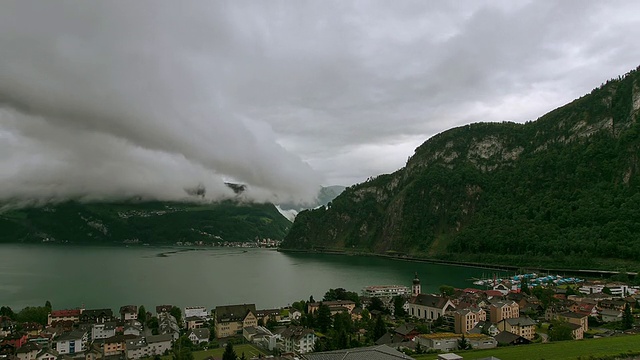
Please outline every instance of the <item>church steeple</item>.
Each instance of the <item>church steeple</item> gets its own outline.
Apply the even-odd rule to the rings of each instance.
[[[417,272],[416,272],[413,280],[412,291],[412,296],[416,296],[421,293],[421,287]]]

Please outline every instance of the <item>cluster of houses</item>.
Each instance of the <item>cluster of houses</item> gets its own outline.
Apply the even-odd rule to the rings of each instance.
[[[423,294],[416,274],[405,309],[412,318],[446,331],[440,331],[421,334],[417,331],[417,323],[405,324],[388,333],[375,343],[380,344],[387,344],[393,347],[405,347],[414,349],[417,344],[427,350],[451,351],[459,348],[462,341],[466,341],[471,348],[478,349],[492,348],[500,345],[518,345],[531,343],[536,337],[537,326],[539,322],[550,322],[559,323],[571,329],[572,338],[576,340],[583,339],[585,334],[589,329],[589,317],[598,322],[620,321],[626,305],[633,310],[640,299],[636,289],[624,284],[607,284],[599,282],[585,282],[578,288],[579,294],[567,295],[567,289],[552,284],[548,285],[553,292],[553,299],[544,309],[541,300],[522,291],[519,287],[507,280],[494,283],[488,291],[474,288],[456,289],[448,296],[441,294]],[[368,287],[363,293],[372,293]],[[546,342],[546,335],[540,340]]]
[[[179,322],[172,314],[173,305],[156,306],[157,327],[152,330],[138,320],[138,307],[133,305],[121,306],[119,313],[114,314],[111,309],[75,309],[51,311],[46,326],[34,323],[16,324],[6,317],[0,318],[0,357],[16,360],[59,360],[138,359],[166,354],[183,333],[195,344],[208,344],[213,337],[209,329],[214,329],[216,339],[239,338],[267,350],[293,354],[310,359],[319,335],[312,329],[295,325],[303,315],[300,311],[290,307],[278,309],[257,309],[255,304],[221,305],[210,311],[200,306],[183,308],[183,318]],[[364,306],[374,298],[380,298],[393,314],[393,298],[400,296],[405,299],[404,308],[410,319],[397,325],[376,341],[376,346],[366,351],[388,353],[389,349],[431,350],[445,352],[459,349],[461,342],[474,349],[487,349],[502,345],[516,345],[527,344],[535,340],[539,322],[561,322],[570,328],[574,339],[582,339],[589,328],[589,317],[601,322],[621,321],[625,307],[635,308],[638,301],[637,289],[621,284],[583,283],[578,294],[567,294],[566,289],[553,286],[553,300],[544,308],[540,299],[526,293],[507,281],[496,283],[486,290],[473,288],[455,289],[447,294],[423,294],[417,273],[410,288],[403,286],[370,286],[363,289],[361,301]],[[308,302],[306,312],[312,314],[318,311],[321,305],[327,305],[332,315],[348,312],[353,320],[361,320],[365,311],[350,300]],[[269,323],[279,325],[267,327]]]
[[[133,305],[120,307],[120,313],[115,315],[111,309],[82,309],[54,310],[49,313],[46,327],[40,324],[18,324],[5,317],[0,320],[0,357],[13,358],[20,360],[59,360],[84,359],[88,360],[107,359],[138,359],[151,356],[166,354],[180,334],[180,329],[175,317],[169,314],[170,306],[160,306],[156,308],[158,320],[158,334],[152,334],[138,319],[138,307]],[[200,334],[208,340],[209,334]]]

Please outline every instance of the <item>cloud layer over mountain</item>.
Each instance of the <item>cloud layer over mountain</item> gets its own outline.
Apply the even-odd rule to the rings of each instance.
[[[501,1],[454,3],[447,1],[368,2],[242,1],[216,2],[135,1],[82,2],[62,1],[3,1],[0,10],[0,201],[57,200],[71,197],[93,199],[136,196],[165,199],[183,198],[184,188],[204,183],[209,199],[233,196],[223,180],[248,183],[250,198],[287,202],[314,197],[320,183],[346,185],[401,167],[414,148],[429,137],[451,127],[477,121],[528,121],[586,92],[608,78],[636,67],[640,61],[638,3],[632,2],[563,1]]]

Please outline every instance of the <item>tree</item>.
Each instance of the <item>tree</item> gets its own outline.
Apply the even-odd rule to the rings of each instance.
[[[633,327],[634,321],[633,315],[632,315],[630,307],[628,303],[626,303],[624,309],[622,320],[623,329],[627,330]]]
[[[172,315],[176,320],[179,325],[182,326],[182,313],[181,309],[175,306],[173,306],[170,310],[170,315]]]
[[[526,294],[531,295],[531,290],[529,287],[528,279],[526,277],[522,277],[520,285],[521,291],[522,293]]]
[[[373,340],[375,341],[381,337],[387,332],[387,328],[385,323],[381,315],[378,315],[375,322],[373,332]]]
[[[406,312],[404,308],[405,301],[404,297],[400,296],[397,296],[393,298],[394,310],[394,315],[397,317],[401,317],[406,315]]]
[[[48,321],[48,314],[50,313],[50,309],[43,307],[26,307],[20,311],[16,316],[16,320],[20,322],[35,322],[44,325],[46,325]]]
[[[567,323],[555,321],[549,326],[548,334],[551,341],[558,341],[573,340],[573,333],[571,327]]]
[[[295,302],[291,305],[292,308],[297,310],[301,312],[301,313],[305,313],[307,308],[306,304],[307,303],[303,300]]]
[[[222,360],[238,360],[238,358],[231,342],[228,342],[223,353]]]
[[[0,308],[0,316],[4,316],[8,317],[13,320],[17,319],[16,318],[16,314],[13,311],[9,306],[3,306],[1,307]]]
[[[343,313],[338,313],[334,316],[333,321],[333,327],[335,332],[339,333],[343,331],[349,333],[353,333],[353,322],[350,314],[345,312],[341,312]]]
[[[317,311],[317,316],[316,323],[321,333],[326,333],[329,328],[330,328],[332,324],[331,313],[330,309],[326,304],[321,303]]]
[[[370,312],[376,310],[382,312],[388,312],[381,299],[377,297],[373,297],[370,302],[367,308]]]
[[[449,296],[453,296],[455,292],[455,288],[453,286],[445,285],[441,285],[439,288],[439,290],[442,295]]]
[[[190,339],[186,336],[181,336],[176,342],[173,346],[172,355],[172,360],[194,360],[194,357],[192,353],[193,344]]]
[[[46,307],[49,311],[49,313],[52,309],[52,305],[50,301],[48,299],[45,303],[45,309]]]
[[[138,309],[138,321],[139,321],[143,324],[145,324],[147,320],[147,313],[145,308],[144,305],[141,305]]]
[[[604,288],[603,286],[602,293],[609,295],[612,295],[611,289],[610,288],[605,286]]]
[[[154,316],[147,320],[147,327],[152,330],[152,334],[156,335],[158,334],[159,322],[157,317]]]
[[[319,337],[314,344],[313,349],[314,352],[321,352],[331,350],[331,348],[326,338],[327,337]]]
[[[240,358],[240,360],[247,360],[247,359],[244,352],[242,352],[242,354]]]
[[[462,334],[462,336],[460,340],[458,340],[458,349],[461,350],[466,350],[471,349],[471,345],[467,339],[466,338],[464,334]]]
[[[415,350],[416,354],[420,354],[424,353],[424,351],[419,341],[416,342]]]
[[[326,292],[324,296],[323,301],[329,301],[348,300],[353,301],[358,307],[360,304],[360,300],[358,294],[354,292],[348,291],[343,288],[337,288],[335,289],[330,289]]]
[[[341,349],[345,349],[350,348],[350,340],[348,335],[344,330],[339,332],[337,336],[335,338],[334,349],[338,350]]]

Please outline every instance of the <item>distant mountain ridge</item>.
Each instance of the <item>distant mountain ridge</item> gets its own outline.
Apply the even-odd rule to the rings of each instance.
[[[617,79],[609,81],[589,94],[526,124],[505,123],[478,123],[451,129],[433,137],[418,147],[403,169],[348,188],[326,208],[304,211],[299,214],[283,244],[283,248],[368,252],[384,254],[405,254],[424,257],[528,266],[605,267],[615,263],[621,267],[634,268],[640,259],[640,77],[637,69]]]
[[[270,238],[276,240],[282,240],[292,223],[282,216],[272,204],[249,204],[229,200],[218,203],[193,203],[136,201],[101,203],[81,203],[73,201],[41,207],[23,208],[0,213],[0,242],[22,242],[26,243],[49,242],[99,245],[131,243],[150,244],[173,244],[177,242],[202,242],[208,244],[222,242],[239,242],[252,241],[258,238]]]
[[[257,204],[240,201],[239,199],[213,203],[201,201],[206,195],[206,190],[202,184],[185,190],[186,194],[193,198],[194,202],[131,201],[82,203],[74,201],[35,207],[26,207],[0,212],[0,242],[51,242],[85,244],[118,244],[122,243],[171,244],[178,242],[200,242],[207,243],[252,241],[258,238],[270,238],[276,240],[282,240],[288,231],[297,212],[293,211],[289,219],[286,212],[271,204]],[[335,186],[320,189],[317,203],[324,205],[333,199],[345,187]],[[226,183],[239,197],[246,190],[246,186],[242,184]]]

